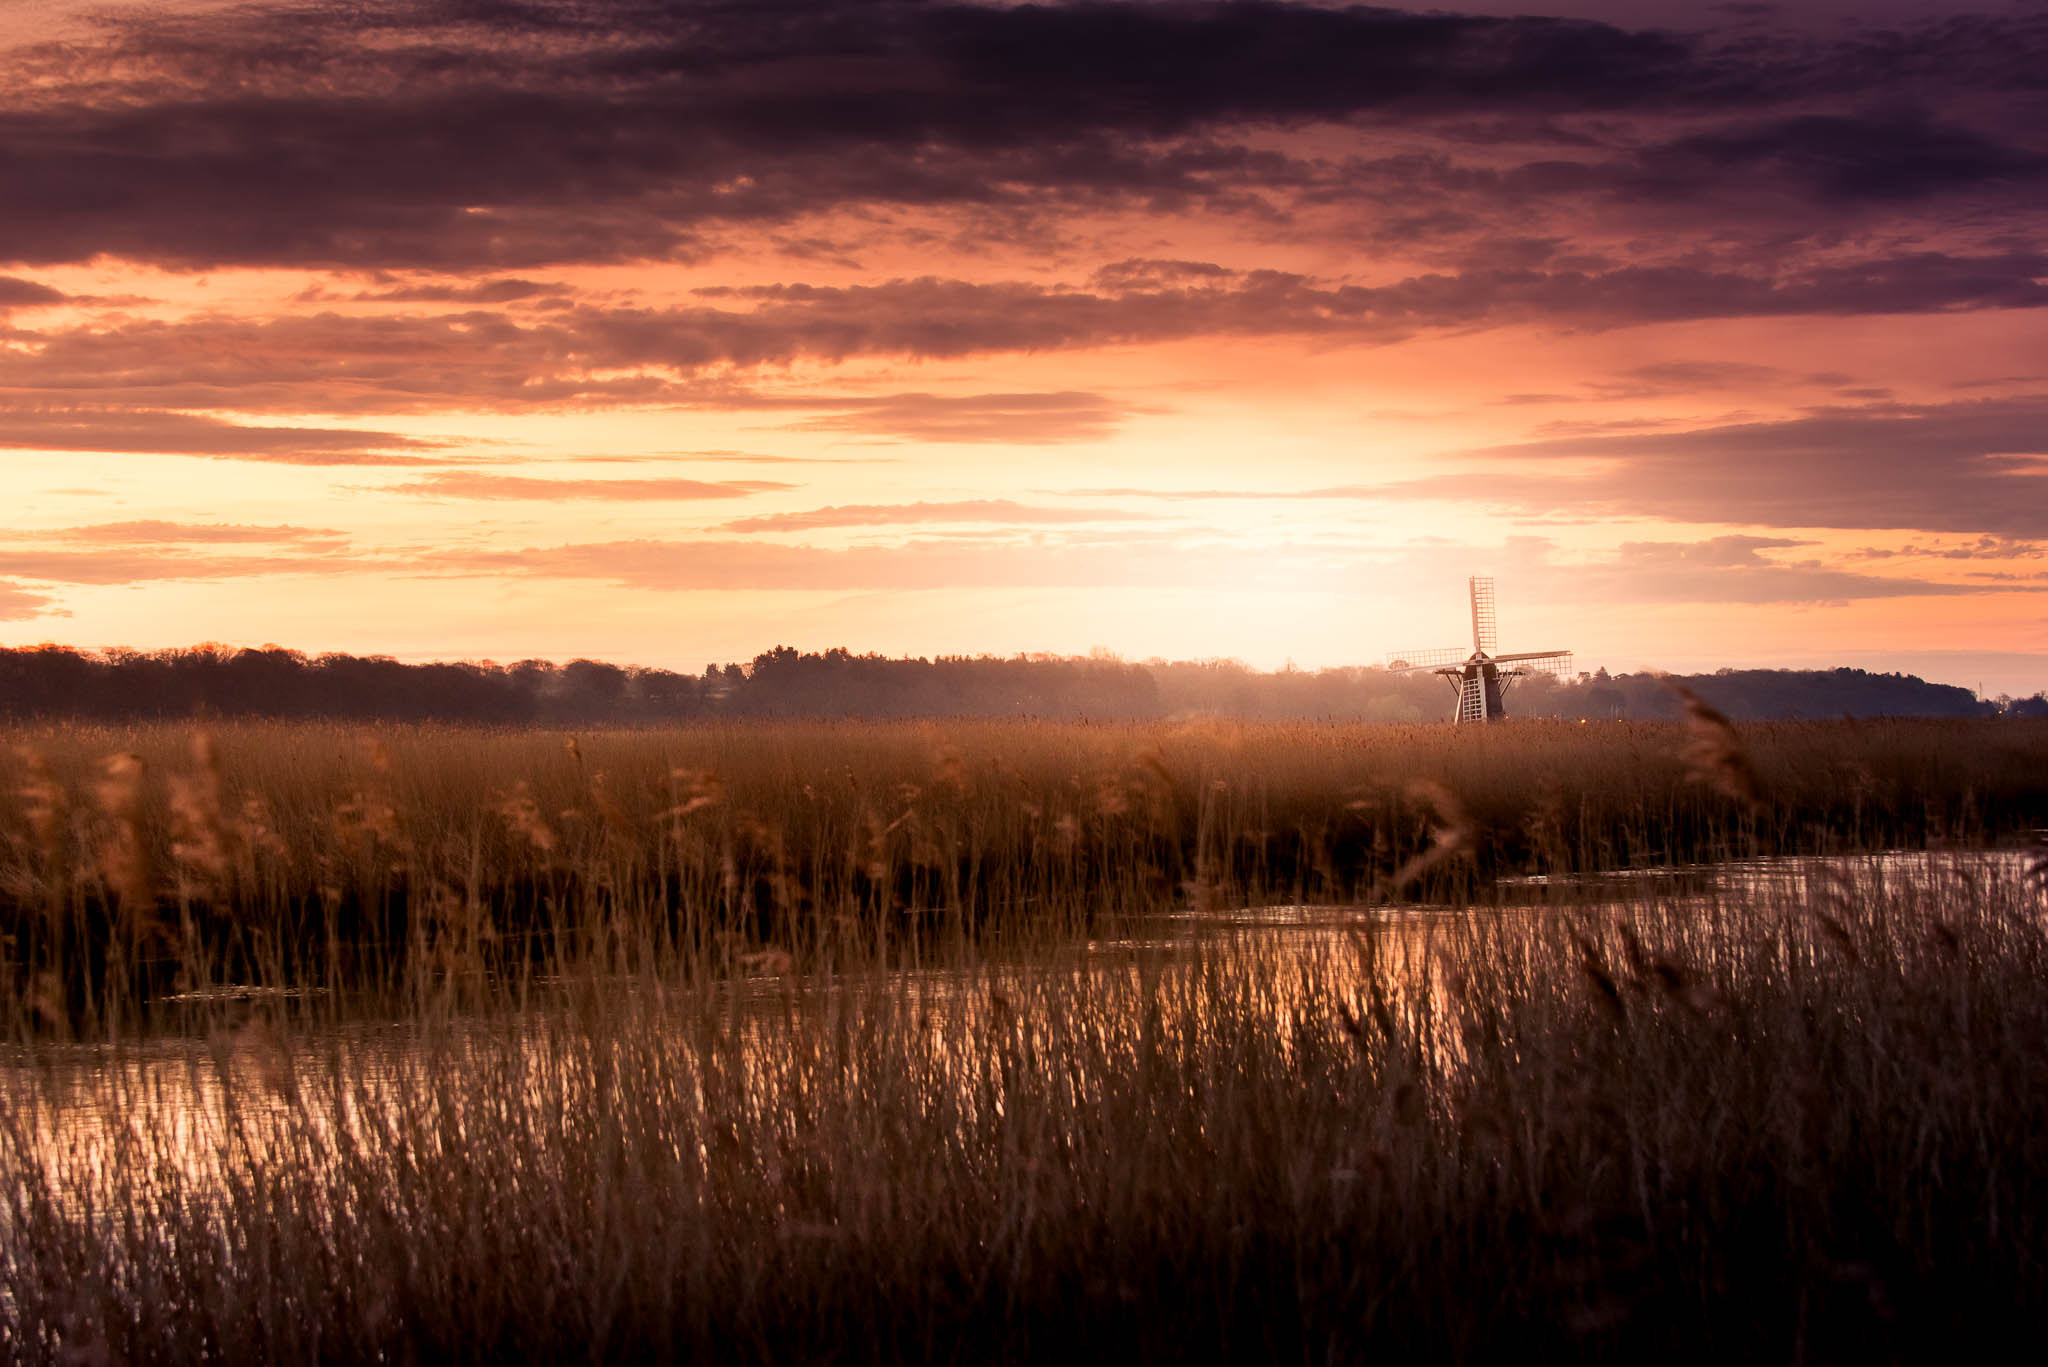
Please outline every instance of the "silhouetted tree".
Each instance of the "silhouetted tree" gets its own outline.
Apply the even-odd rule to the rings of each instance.
[[[1262,673],[1236,660],[1131,663],[1101,652],[1082,659],[1051,656],[892,658],[835,648],[813,654],[778,645],[750,663],[707,666],[701,678],[657,669],[625,669],[600,661],[406,664],[390,658],[327,654],[314,659],[277,647],[238,650],[207,644],[183,650],[87,653],[52,645],[0,651],[0,717],[111,720],[219,716],[582,725],[673,722],[701,716],[881,718],[939,716],[1131,719],[1204,714],[1258,719],[1435,720],[1448,716],[1451,696],[1440,678],[1368,667]],[[2048,697],[1981,703],[1970,691],[1905,675],[1836,671],[1728,670],[1678,680],[1733,718],[2048,715]],[[1508,697],[1511,717],[1675,718],[1681,705],[1663,675],[1600,673],[1567,680],[1538,674],[1520,681]]]

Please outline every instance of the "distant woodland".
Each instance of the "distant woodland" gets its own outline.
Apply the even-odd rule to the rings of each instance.
[[[584,660],[407,664],[388,658],[208,646],[156,652],[90,652],[43,646],[0,651],[0,718],[115,721],[216,716],[571,725],[664,723],[704,718],[795,717],[1024,717],[1132,720],[1190,715],[1401,722],[1444,719],[1451,695],[1445,682],[1429,675],[1398,675],[1373,667],[1261,672],[1235,661],[1174,662],[1044,656],[900,658],[778,647],[745,664],[712,665],[699,675]],[[1846,668],[1825,671],[1743,670],[1677,678],[1733,718],[2048,716],[2048,697],[1980,702],[1968,689]],[[1507,699],[1512,715],[1599,719],[1651,719],[1677,716],[1680,704],[1662,675],[1597,672],[1562,680],[1540,675],[1520,682]]]

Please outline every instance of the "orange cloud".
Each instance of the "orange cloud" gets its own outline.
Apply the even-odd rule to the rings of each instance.
[[[1007,525],[1055,525],[1072,523],[1143,520],[1147,515],[1109,508],[1063,508],[1028,505],[1005,499],[997,499],[879,505],[828,506],[801,512],[755,516],[721,524],[719,530],[745,532],[779,532],[855,526],[907,525],[930,523],[991,523]]]
[[[477,472],[436,473],[417,480],[385,487],[387,492],[430,498],[477,500],[553,500],[678,501],[744,498],[758,493],[784,491],[800,487],[786,482],[753,480],[711,482],[682,478],[617,479],[563,479],[500,475]]]

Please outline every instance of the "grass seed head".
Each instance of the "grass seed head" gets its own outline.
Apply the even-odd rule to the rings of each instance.
[[[230,866],[232,834],[223,813],[223,778],[216,747],[210,735],[201,731],[193,737],[194,772],[186,775],[174,774],[168,778],[172,824],[171,854],[181,874],[217,883],[227,875]]]
[[[119,898],[125,915],[143,915],[154,906],[155,894],[140,820],[147,764],[139,754],[117,753],[102,760],[102,778],[94,790],[98,803],[109,824],[98,851],[99,873],[111,892]]]
[[[1762,787],[1747,750],[1730,719],[1688,687],[1668,679],[1665,684],[1681,701],[1685,709],[1688,740],[1680,755],[1693,778],[1754,809],[1762,806]]]

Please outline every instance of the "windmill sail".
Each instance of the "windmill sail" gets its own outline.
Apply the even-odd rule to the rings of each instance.
[[[1482,722],[1488,719],[1486,682],[1477,673],[1461,679],[1456,722]]]
[[[1560,676],[1569,675],[1572,671],[1573,654],[1569,651],[1539,651],[1497,655],[1491,657],[1496,664],[1514,664],[1518,672],[1539,672]]]
[[[1494,582],[1491,577],[1474,576],[1469,579],[1473,644],[1474,653],[1490,653],[1497,649],[1497,639]]]
[[[1465,652],[1458,648],[1432,648],[1388,653],[1386,668],[1394,672],[1405,672],[1421,670],[1432,670],[1444,665],[1461,662],[1466,658]]]

